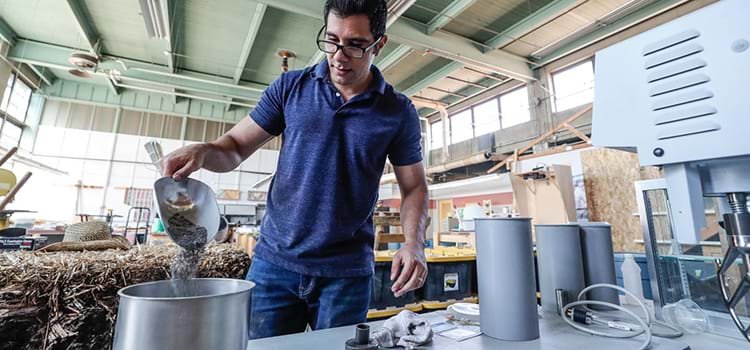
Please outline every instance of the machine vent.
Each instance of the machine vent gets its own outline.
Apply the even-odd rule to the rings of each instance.
[[[658,140],[663,140],[673,138],[691,135],[713,131],[720,130],[721,126],[717,123],[705,120],[700,120],[698,121],[693,121],[674,126],[670,128],[658,131],[657,136]]]
[[[654,119],[654,124],[657,125],[665,124],[694,118],[716,114],[717,110],[713,107],[704,105],[703,106],[699,106],[669,110],[665,112],[657,113]]]
[[[655,97],[667,93],[690,87],[708,82],[710,79],[707,75],[699,73],[681,77],[667,81],[662,83],[654,84],[650,91],[650,96]]]
[[[643,62],[649,89],[653,122],[657,129],[657,139],[663,140],[720,130],[721,126],[713,116],[717,114],[717,110],[713,105],[714,93],[707,84],[711,79],[706,70],[707,63],[703,56],[705,49],[701,42],[700,31],[691,29],[676,34],[645,46],[642,52]]]

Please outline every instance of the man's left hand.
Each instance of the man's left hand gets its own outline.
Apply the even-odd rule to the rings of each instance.
[[[390,279],[394,282],[391,289],[396,297],[400,297],[408,292],[422,287],[426,279],[428,270],[423,246],[419,244],[408,244],[399,249],[393,258]]]

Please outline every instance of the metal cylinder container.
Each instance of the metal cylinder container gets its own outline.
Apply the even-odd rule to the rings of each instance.
[[[557,313],[557,307],[555,289],[561,289],[567,293],[568,298],[575,299],[585,285],[584,278],[580,235],[578,224],[555,224],[551,225],[535,225],[538,268],[542,310],[547,313]]]
[[[587,223],[579,223],[580,227],[580,233],[583,262],[585,287],[586,286],[602,283],[617,285],[613,250],[611,225],[603,222],[589,222]],[[617,290],[609,288],[597,288],[587,292],[587,299],[611,303],[619,306],[619,298]],[[610,310],[610,308],[591,304],[590,308],[597,310]]]
[[[121,289],[118,293],[120,299],[113,346],[113,350],[210,349],[246,350],[248,341],[248,327],[252,282],[241,280],[212,278],[190,280],[196,296],[182,297],[174,297],[171,281],[167,280],[138,284]]]
[[[532,240],[531,235],[531,218],[477,218],[475,223],[477,254],[477,267],[480,304],[480,329],[486,336],[507,341],[527,341],[539,338],[539,325],[536,300],[536,294]]]

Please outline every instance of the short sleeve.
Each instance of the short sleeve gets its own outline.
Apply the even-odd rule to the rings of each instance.
[[[285,97],[284,85],[285,75],[282,75],[269,85],[263,93],[258,103],[249,115],[260,127],[270,134],[277,136],[282,133],[285,127],[284,112],[284,95]]]
[[[411,165],[416,163],[422,161],[421,128],[418,115],[415,108],[412,103],[408,103],[406,114],[399,132],[388,148],[388,156],[391,163],[395,166],[402,166]]]

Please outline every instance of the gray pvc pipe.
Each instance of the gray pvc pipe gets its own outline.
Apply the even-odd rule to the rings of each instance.
[[[579,228],[578,224],[560,224],[558,225],[536,225],[537,256],[542,310],[547,313],[557,313],[557,307],[555,289],[561,289],[567,292],[569,300],[573,301],[584,287],[584,278],[582,257]]]
[[[490,337],[507,341],[527,341],[539,338],[539,326],[534,275],[533,251],[531,233],[531,221],[527,218],[476,218],[475,222],[478,283],[480,303],[480,326],[483,333]]]
[[[602,283],[612,284],[617,285],[616,279],[612,238],[611,229],[611,225],[607,223],[592,222],[588,223],[580,223],[581,244],[583,256],[584,277],[586,286]],[[596,288],[587,293],[587,299],[611,303],[620,306],[618,293],[616,290],[608,288]],[[591,304],[591,308],[597,310],[610,310],[610,308]]]

